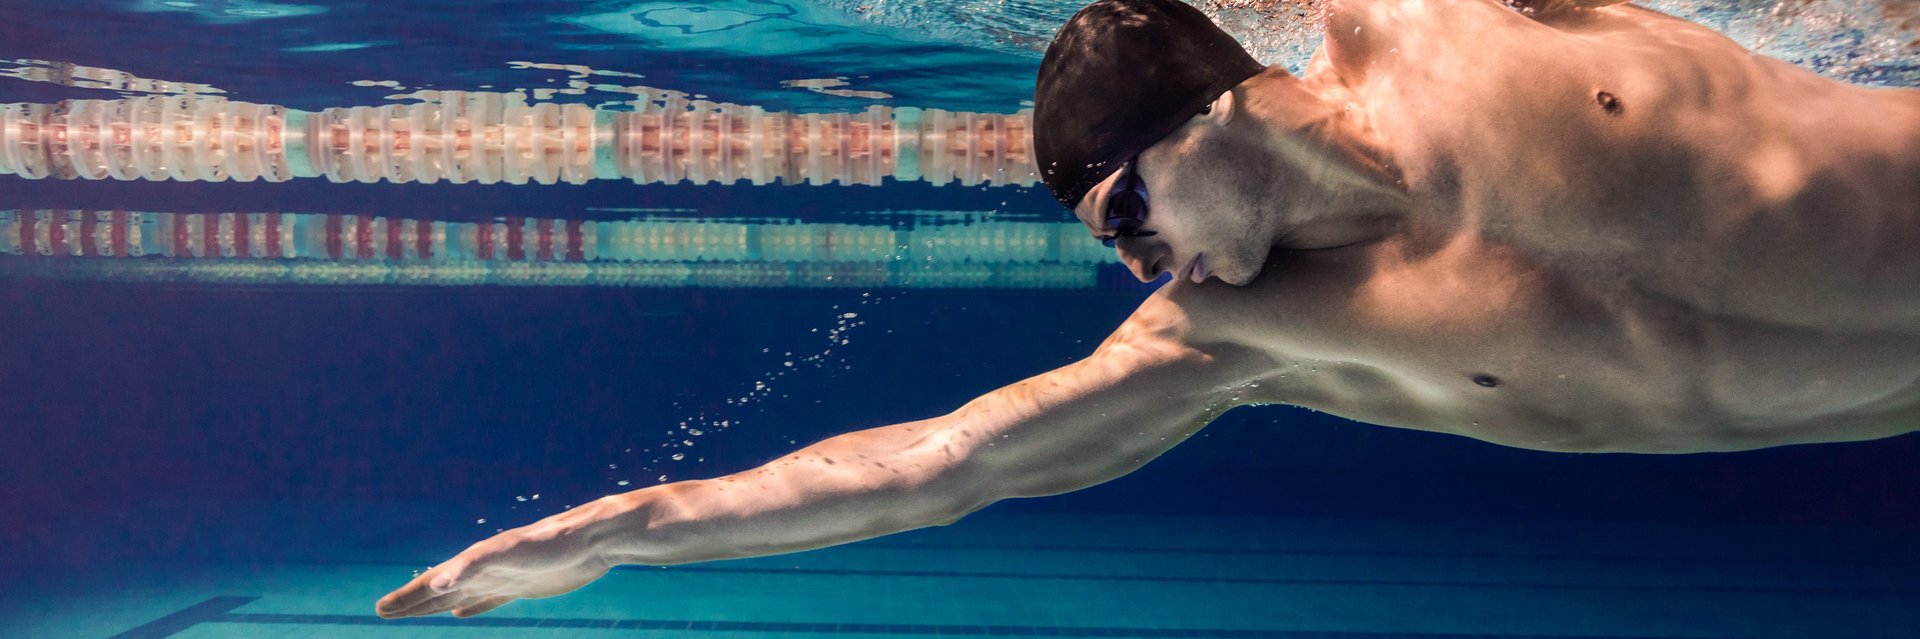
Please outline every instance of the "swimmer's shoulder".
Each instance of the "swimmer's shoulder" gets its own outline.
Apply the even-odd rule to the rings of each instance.
[[[1391,29],[1391,21],[1428,23],[1458,15],[1460,10],[1473,8],[1496,9],[1543,21],[1575,15],[1585,11],[1600,10],[1626,3],[1630,0],[1336,0],[1330,5],[1328,28],[1333,34],[1345,30],[1338,27],[1365,26],[1370,25]]]
[[[1243,287],[1234,287],[1213,279],[1201,285],[1177,279],[1164,284],[1140,304],[1108,341],[1125,335],[1148,336],[1153,340],[1193,349],[1215,358],[1242,359],[1252,356],[1256,340],[1249,338],[1259,332],[1246,324],[1261,296]]]
[[[1325,67],[1335,70],[1350,81],[1360,81],[1376,70],[1376,65],[1397,52],[1404,59],[1422,59],[1432,50],[1453,48],[1465,42],[1485,43],[1489,38],[1500,40],[1514,27],[1534,22],[1501,0],[1334,0],[1326,15],[1326,35],[1321,52]],[[1602,0],[1532,0],[1541,3],[1598,2]]]
[[[1629,0],[1505,0],[1505,4],[1524,15],[1544,20],[1555,18],[1585,10],[1597,9],[1626,3]]]
[[[1178,313],[1183,341],[1192,344],[1232,345],[1260,352],[1295,351],[1307,346],[1294,340],[1325,332],[1326,327],[1338,324],[1354,290],[1363,284],[1375,259],[1376,244],[1296,253],[1275,249],[1259,275],[1243,286],[1234,286],[1214,278],[1198,284],[1175,280],[1161,287],[1141,308],[1157,307],[1164,313]]]
[[[1549,15],[1560,12],[1602,8],[1626,3],[1630,0],[1334,0],[1329,7],[1331,12],[1398,12],[1445,11],[1457,9],[1463,5],[1484,5],[1508,8],[1529,15]]]

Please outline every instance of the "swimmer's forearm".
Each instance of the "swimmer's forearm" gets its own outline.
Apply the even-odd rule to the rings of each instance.
[[[953,521],[989,502],[965,475],[962,454],[943,454],[939,445],[953,416],[848,433],[825,440],[752,470],[720,478],[678,482],[605,498],[594,520],[586,525],[595,546],[612,562],[663,565],[794,552],[833,545]]]

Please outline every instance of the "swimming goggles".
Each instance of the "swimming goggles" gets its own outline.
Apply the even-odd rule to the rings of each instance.
[[[1106,214],[1106,225],[1115,231],[1099,238],[1104,245],[1111,248],[1119,237],[1144,237],[1156,235],[1154,231],[1140,230],[1145,223],[1149,208],[1147,191],[1143,181],[1134,169],[1137,164],[1137,155],[1121,168],[1122,177],[1115,182],[1108,195]]]

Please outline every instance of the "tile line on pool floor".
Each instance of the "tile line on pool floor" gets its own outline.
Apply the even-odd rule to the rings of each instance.
[[[163,639],[202,624],[228,624],[419,627],[494,629],[503,628],[540,628],[598,630],[658,630],[688,632],[773,632],[833,635],[1044,636],[1091,637],[1183,637],[1231,639],[1703,639],[1682,637],[1508,634],[1200,628],[1141,628],[1106,626],[1037,626],[990,624],[909,624],[649,619],[482,617],[463,619],[442,616],[389,620],[370,615],[345,615],[269,613],[236,613],[231,610],[261,599],[255,596],[217,596],[113,637],[117,639]]]
[[[256,596],[222,596],[212,598],[174,612],[122,633],[114,635],[111,639],[159,639],[172,636],[202,623],[206,623],[222,618],[236,608],[261,598]]]
[[[1180,554],[1326,557],[1414,558],[1627,561],[1674,563],[1816,564],[1885,566],[1890,565],[1920,564],[1920,558],[1848,559],[1766,556],[1740,557],[1690,557],[1678,555],[1638,554],[1590,554],[1471,552],[1368,550],[1326,550],[1259,548],[1236,549],[1224,548],[1120,547],[1092,547],[1061,545],[957,544],[909,543],[876,543],[865,546],[871,548],[914,550],[948,550],[1136,554]]]

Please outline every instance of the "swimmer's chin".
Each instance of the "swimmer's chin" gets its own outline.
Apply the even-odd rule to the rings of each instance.
[[[1216,279],[1225,284],[1237,287],[1243,287],[1251,283],[1258,278],[1264,269],[1256,268],[1251,272],[1238,277],[1222,274],[1214,274],[1210,279]]]
[[[1209,273],[1209,278],[1230,286],[1239,287],[1248,286],[1263,277],[1275,277],[1281,269],[1273,261],[1279,257],[1277,249],[1270,249],[1264,254],[1259,255],[1257,259],[1243,260],[1233,260],[1216,266],[1223,267]],[[1244,265],[1241,269],[1234,267]]]

